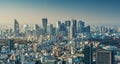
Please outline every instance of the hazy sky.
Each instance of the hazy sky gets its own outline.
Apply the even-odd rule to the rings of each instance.
[[[120,25],[120,0],[0,0],[0,25],[5,25],[10,24],[12,25],[14,21],[14,19],[16,19],[18,20],[20,24],[40,24],[42,18],[48,18],[49,23],[54,23],[59,20],[63,21],[66,20],[71,20],[73,17],[73,19],[82,20],[86,22],[88,24],[103,24]]]

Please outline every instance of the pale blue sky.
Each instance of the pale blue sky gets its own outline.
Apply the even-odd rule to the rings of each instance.
[[[120,1],[118,0],[0,0],[0,24],[6,25],[9,24],[13,24],[15,18],[16,19],[18,20],[20,24],[37,24],[41,23],[41,19],[45,17],[46,18],[48,18],[49,22],[50,23],[54,23],[59,20],[63,21],[66,20],[71,20],[73,18],[79,20],[83,20],[88,24],[104,24],[119,25],[120,19]]]

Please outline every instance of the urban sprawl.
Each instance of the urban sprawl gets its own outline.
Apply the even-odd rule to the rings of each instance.
[[[14,21],[14,27],[12,28],[6,28],[0,27],[0,64],[119,64],[120,62],[120,33],[118,27],[113,26],[101,25],[88,25],[86,26],[84,21],[80,20],[79,21],[75,19],[63,21],[57,21],[55,25],[51,24],[48,24],[48,19],[46,18],[42,18],[41,22],[40,20],[41,26],[40,24],[36,24],[33,26],[27,25],[29,24],[20,25],[16,18]]]

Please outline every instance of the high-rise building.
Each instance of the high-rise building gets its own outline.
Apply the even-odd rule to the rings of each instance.
[[[66,28],[65,23],[61,23],[60,28],[59,32],[60,31],[66,31]]]
[[[90,26],[86,26],[84,29],[84,33],[85,32],[89,33],[90,31]]]
[[[43,35],[46,35],[47,33],[47,26],[48,22],[47,18],[43,18],[42,20],[43,30]]]
[[[53,35],[53,24],[50,24],[50,34]]]
[[[93,60],[92,56],[93,57],[92,53],[93,55],[92,48],[92,44],[88,45],[86,45],[83,51],[84,55],[84,63],[87,64],[92,64],[93,63],[92,60],[93,62],[92,58]]]
[[[58,21],[58,28],[60,28],[61,22],[62,21]]]
[[[14,40],[11,39],[7,41],[7,45],[8,45],[10,50],[14,50]]]
[[[60,34],[58,33],[60,30],[61,21],[57,21],[59,22],[56,22],[56,34]]]
[[[69,21],[65,21],[65,25],[68,26],[72,25],[71,24],[71,22]]]
[[[65,21],[66,30],[66,34],[69,38],[70,37],[69,34],[70,34],[70,30],[71,22],[69,21]]]
[[[20,30],[18,21],[15,19],[14,22],[14,30],[15,36],[19,36],[19,34]]]
[[[96,55],[96,64],[113,64],[114,60],[114,53],[112,51],[104,50],[97,50]]]
[[[41,36],[40,35],[40,28],[38,24],[36,24],[35,27],[37,37]]]
[[[80,33],[84,32],[84,24],[86,24],[82,21],[79,21],[78,24],[78,32]]]
[[[53,27],[52,35],[56,36],[55,35],[57,34],[56,29],[56,27]]]
[[[77,20],[71,20],[73,21],[72,28],[72,37],[76,37],[77,35]]]

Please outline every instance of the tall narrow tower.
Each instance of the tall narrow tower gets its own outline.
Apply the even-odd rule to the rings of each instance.
[[[77,20],[71,20],[73,21],[72,28],[72,37],[76,37],[77,35]]]
[[[43,18],[42,20],[43,30],[43,35],[46,35],[47,33],[47,26],[48,22],[47,18]]]
[[[14,30],[15,36],[19,36],[20,29],[19,28],[19,24],[17,20],[15,18],[14,23]]]
[[[93,54],[92,50],[92,46],[93,46],[91,42],[90,44],[86,45],[83,52],[84,54],[84,63],[87,64],[92,64],[93,62],[91,61],[93,61],[92,57],[93,57],[92,53]]]

